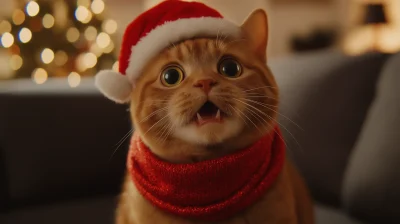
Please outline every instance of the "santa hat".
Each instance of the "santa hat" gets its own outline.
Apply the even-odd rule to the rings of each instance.
[[[119,72],[108,70],[101,71],[96,75],[95,82],[98,89],[108,98],[118,103],[125,103],[129,102],[131,93],[135,85],[135,80],[141,76],[143,67],[153,58],[163,50],[172,44],[196,37],[215,37],[219,35],[237,37],[240,35],[240,27],[224,19],[220,13],[213,9],[201,3],[195,2],[187,2],[176,0],[167,0],[145,12],[135,19],[127,28],[124,35],[119,60]]]

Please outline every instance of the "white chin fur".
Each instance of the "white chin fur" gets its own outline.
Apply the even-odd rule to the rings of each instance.
[[[132,84],[126,76],[112,70],[103,70],[98,73],[95,78],[95,84],[102,94],[114,102],[122,104],[130,102],[130,97],[132,90]]]
[[[220,143],[232,137],[237,135],[243,127],[243,123],[233,120],[226,120],[221,124],[206,124],[205,126],[199,127],[197,125],[193,124],[183,127],[176,128],[174,135],[182,140],[193,144],[206,145],[212,145]]]

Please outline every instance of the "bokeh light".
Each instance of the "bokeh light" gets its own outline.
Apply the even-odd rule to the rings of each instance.
[[[92,18],[92,14],[86,7],[82,6],[78,6],[78,7],[75,12],[75,16],[77,20],[83,23],[89,23]]]
[[[14,24],[17,25],[21,25],[25,20],[25,14],[22,10],[18,9],[17,9],[13,12],[12,19]]]
[[[19,33],[19,40],[23,43],[28,43],[32,38],[32,32],[27,28],[22,28]]]
[[[6,33],[3,34],[1,38],[1,42],[3,46],[3,47],[7,48],[11,47],[14,43],[14,38],[11,33],[6,32]]]
[[[92,41],[96,40],[97,34],[97,29],[95,28],[96,27],[90,26],[85,30],[84,34],[86,39],[90,41]]]
[[[105,5],[103,1],[101,0],[94,0],[91,5],[91,11],[92,9],[93,13],[98,14],[102,13],[104,11]]]
[[[8,21],[4,20],[0,22],[0,33],[2,34],[7,32],[11,32],[12,28],[12,26]]]
[[[51,49],[47,48],[46,48],[42,51],[41,55],[41,59],[45,64],[49,64],[53,61],[55,56],[53,51]]]
[[[117,31],[118,25],[116,21],[112,20],[109,20],[105,21],[102,25],[102,29],[109,34],[113,34]]]
[[[9,65],[10,63],[10,68],[15,71],[21,68],[23,64],[23,59],[18,55],[12,55],[10,58]]]
[[[42,68],[38,68],[33,71],[32,76],[33,79],[36,84],[42,84],[46,82],[48,78],[48,74],[47,71]]]
[[[57,51],[55,54],[54,63],[58,66],[62,66],[66,64],[68,60],[68,56],[66,52],[62,51]]]
[[[74,27],[70,27],[72,28],[69,28],[66,34],[67,40],[70,42],[74,42],[78,40],[80,36],[80,33],[78,29]]]
[[[26,11],[28,15],[32,17],[36,16],[39,12],[40,11],[40,7],[38,3],[34,1],[30,1],[26,6]]]
[[[55,21],[54,17],[50,14],[46,14],[46,16],[45,14],[42,20],[43,27],[44,27],[48,29],[54,26],[55,22]]]
[[[81,81],[81,77],[78,73],[74,72],[71,72],[68,77],[68,82],[70,87],[74,88],[78,87]]]
[[[83,63],[86,68],[93,68],[97,63],[97,58],[95,54],[91,53],[86,53],[83,57]]]
[[[110,36],[107,33],[101,32],[97,37],[96,41],[97,45],[101,48],[105,48],[110,44],[111,40]]]

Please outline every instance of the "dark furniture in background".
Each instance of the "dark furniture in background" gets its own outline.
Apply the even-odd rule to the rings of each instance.
[[[400,55],[392,56],[373,54],[356,57],[348,57],[334,51],[322,51],[269,62],[281,89],[282,102],[280,112],[302,127],[303,131],[282,115],[280,119],[290,155],[296,162],[308,183],[316,202],[317,224],[398,223],[400,207],[400,130],[400,95],[398,85],[400,81]],[[126,106],[117,105],[103,98],[92,86],[92,80],[85,80],[78,89],[70,89],[64,81],[53,80],[42,86],[37,86],[29,80],[0,84],[0,224],[112,224],[117,192],[120,188],[124,171],[127,141],[110,161],[116,143],[130,130],[129,114]],[[296,142],[287,130],[295,136]]]

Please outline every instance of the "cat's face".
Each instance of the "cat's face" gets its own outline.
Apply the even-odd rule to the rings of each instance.
[[[212,39],[195,39],[176,44],[166,49],[145,68],[142,77],[138,80],[133,94],[131,105],[132,116],[136,130],[140,132],[145,141],[156,148],[179,144],[189,146],[195,150],[194,155],[203,148],[207,150],[214,147],[223,145],[232,147],[243,147],[249,144],[273,128],[272,125],[276,115],[278,95],[274,79],[262,58],[256,54],[248,39],[233,39],[222,37]],[[157,153],[163,155],[163,151]]]

